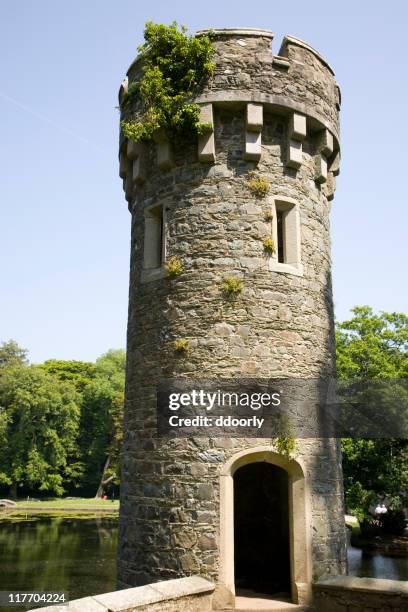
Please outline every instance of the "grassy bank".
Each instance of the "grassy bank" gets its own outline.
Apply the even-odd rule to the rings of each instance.
[[[35,501],[31,500],[21,500],[17,502],[17,509],[25,509],[34,511],[41,510],[90,510],[94,511],[103,510],[119,510],[119,500],[114,501],[91,498],[65,499],[63,498],[55,498],[53,499],[48,499]]]

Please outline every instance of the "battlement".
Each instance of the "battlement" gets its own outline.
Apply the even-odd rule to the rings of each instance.
[[[299,95],[299,99],[310,107],[311,111],[321,106],[322,115],[328,117],[334,125],[334,132],[338,132],[338,118],[336,113],[340,108],[341,97],[339,88],[335,80],[333,69],[320,53],[304,41],[291,35],[285,35],[278,53],[274,55],[272,50],[273,32],[265,29],[245,28],[220,28],[211,30],[199,30],[195,35],[212,34],[215,51],[215,72],[204,91],[217,91],[223,88],[228,91],[237,89],[250,90],[254,95],[257,90],[271,94],[287,89],[288,81],[294,80],[299,91],[290,90],[287,98],[294,99]],[[129,83],[139,78],[144,54],[139,54],[128,69],[127,76]],[[304,87],[300,87],[302,80]]]
[[[245,123],[242,134],[243,144],[242,159],[257,164],[261,161],[265,145],[263,139],[264,117],[269,114],[275,114],[283,118],[287,136],[282,148],[282,164],[297,171],[303,163],[304,143],[309,142],[314,152],[315,181],[321,185],[326,184],[325,192],[328,199],[332,199],[335,186],[335,177],[339,172],[339,125],[340,91],[334,77],[334,71],[323,57],[307,43],[293,36],[285,36],[277,56],[272,53],[273,31],[253,28],[220,28],[212,30],[199,30],[196,35],[211,33],[213,37],[215,71],[194,101],[201,106],[201,122],[212,125],[212,130],[198,138],[197,160],[206,164],[215,164],[217,159],[214,117],[218,108],[227,108],[241,116],[244,111]],[[124,188],[128,202],[132,202],[135,186],[143,184],[146,178],[147,167],[151,165],[146,163],[146,146],[128,142],[120,135],[120,175],[124,180]],[[162,171],[168,171],[175,166],[173,146],[160,133],[155,140],[156,152],[152,160]],[[126,81],[122,84],[119,99],[131,83],[139,78],[143,62],[143,55],[139,55],[129,68]]]
[[[288,57],[290,46],[297,46],[304,49],[312,54],[323,64],[327,67],[333,76],[335,75],[334,71],[330,65],[323,57],[320,53],[303,40],[298,38],[291,35],[286,35],[283,40],[279,53],[279,55],[284,57]]]
[[[262,49],[271,54],[270,56],[263,59],[268,59],[277,66],[289,68],[291,58],[290,53],[291,49],[297,47],[312,55],[324,66],[330,71],[331,75],[335,75],[334,70],[323,56],[319,52],[306,42],[292,35],[285,35],[277,55],[273,55],[272,50],[272,42],[274,38],[274,34],[271,30],[259,28],[217,28],[213,29],[203,29],[196,32],[196,36],[211,34],[214,38],[215,44],[222,40],[232,42],[236,41],[238,45],[235,49],[236,53],[240,46],[243,51],[250,44],[247,39],[254,39],[252,42],[252,48],[256,47],[258,51]],[[143,54],[139,54],[134,60],[128,69],[127,76],[131,79],[135,76],[134,73],[140,65],[143,59]]]

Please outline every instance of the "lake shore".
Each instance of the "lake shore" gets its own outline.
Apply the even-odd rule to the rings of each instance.
[[[22,512],[30,514],[32,513],[57,512],[70,513],[72,512],[79,513],[83,512],[88,513],[96,513],[119,512],[119,500],[106,500],[91,498],[75,498],[71,499],[63,498],[55,498],[44,500],[21,500],[16,502],[13,506],[6,508],[0,508],[0,516],[6,514]]]

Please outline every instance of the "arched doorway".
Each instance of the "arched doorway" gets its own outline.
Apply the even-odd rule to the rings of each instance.
[[[291,587],[290,562],[289,513],[288,475],[284,469],[267,462],[258,462],[242,466],[234,473],[234,568],[236,593],[249,591],[271,595],[290,597]]]
[[[312,567],[311,558],[310,501],[304,468],[297,460],[278,454],[272,446],[256,446],[242,450],[233,455],[222,467],[220,473],[220,530],[219,534],[220,552],[219,578],[215,594],[218,607],[229,609],[234,606],[236,587],[235,546],[241,546],[235,539],[234,499],[236,496],[235,485],[241,479],[239,475],[234,483],[234,478],[241,468],[255,465],[255,471],[264,463],[275,468],[272,479],[280,492],[278,496],[281,501],[281,512],[284,512],[284,496],[282,492],[286,485],[288,503],[286,513],[288,519],[289,543],[290,591],[293,603],[307,605],[311,597],[311,583]],[[242,470],[242,486],[246,475]],[[280,468],[287,476],[281,474],[276,468]],[[286,582],[287,565],[283,575]],[[275,553],[271,550],[271,557]],[[262,473],[258,472],[260,479]]]

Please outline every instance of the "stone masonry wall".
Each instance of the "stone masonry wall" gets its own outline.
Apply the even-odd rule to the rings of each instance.
[[[214,102],[215,162],[209,165],[198,162],[196,138],[174,149],[174,166],[165,172],[158,167],[156,145],[146,145],[144,152],[145,180],[128,192],[132,223],[128,334],[128,353],[122,477],[119,564],[119,586],[134,586],[197,573],[217,582],[219,569],[219,475],[221,466],[239,450],[272,441],[248,439],[218,438],[160,439],[156,438],[156,385],[162,378],[195,378],[279,377],[314,378],[334,374],[334,350],[328,188],[316,182],[316,129],[329,125],[335,136],[338,132],[337,88],[329,67],[312,52],[291,42],[283,43],[290,69],[274,66],[270,49],[271,36],[237,35],[230,33],[215,37],[217,70],[202,99],[216,93],[218,102]],[[312,542],[313,575],[339,574],[345,570],[345,544],[340,453],[335,440],[297,440],[296,459],[304,466],[311,507],[311,519],[307,529]],[[261,240],[270,230],[263,216],[271,207],[274,196],[295,199],[300,213],[302,273],[296,274],[271,271]],[[166,207],[166,254],[182,259],[185,272],[174,280],[164,275],[148,282],[143,281],[144,209],[154,203]],[[250,93],[255,88],[276,99],[265,105],[262,133],[262,155],[258,164],[244,160],[245,140],[245,102],[230,99],[236,89]],[[298,170],[287,167],[288,115],[295,103],[311,110],[308,119],[308,134],[303,143],[302,163]],[[245,289],[232,305],[224,299],[219,287],[225,275],[234,275],[244,279]],[[254,170],[272,184],[269,196],[257,199],[248,188],[249,171]],[[189,354],[177,357],[172,343],[179,338],[189,339]]]

